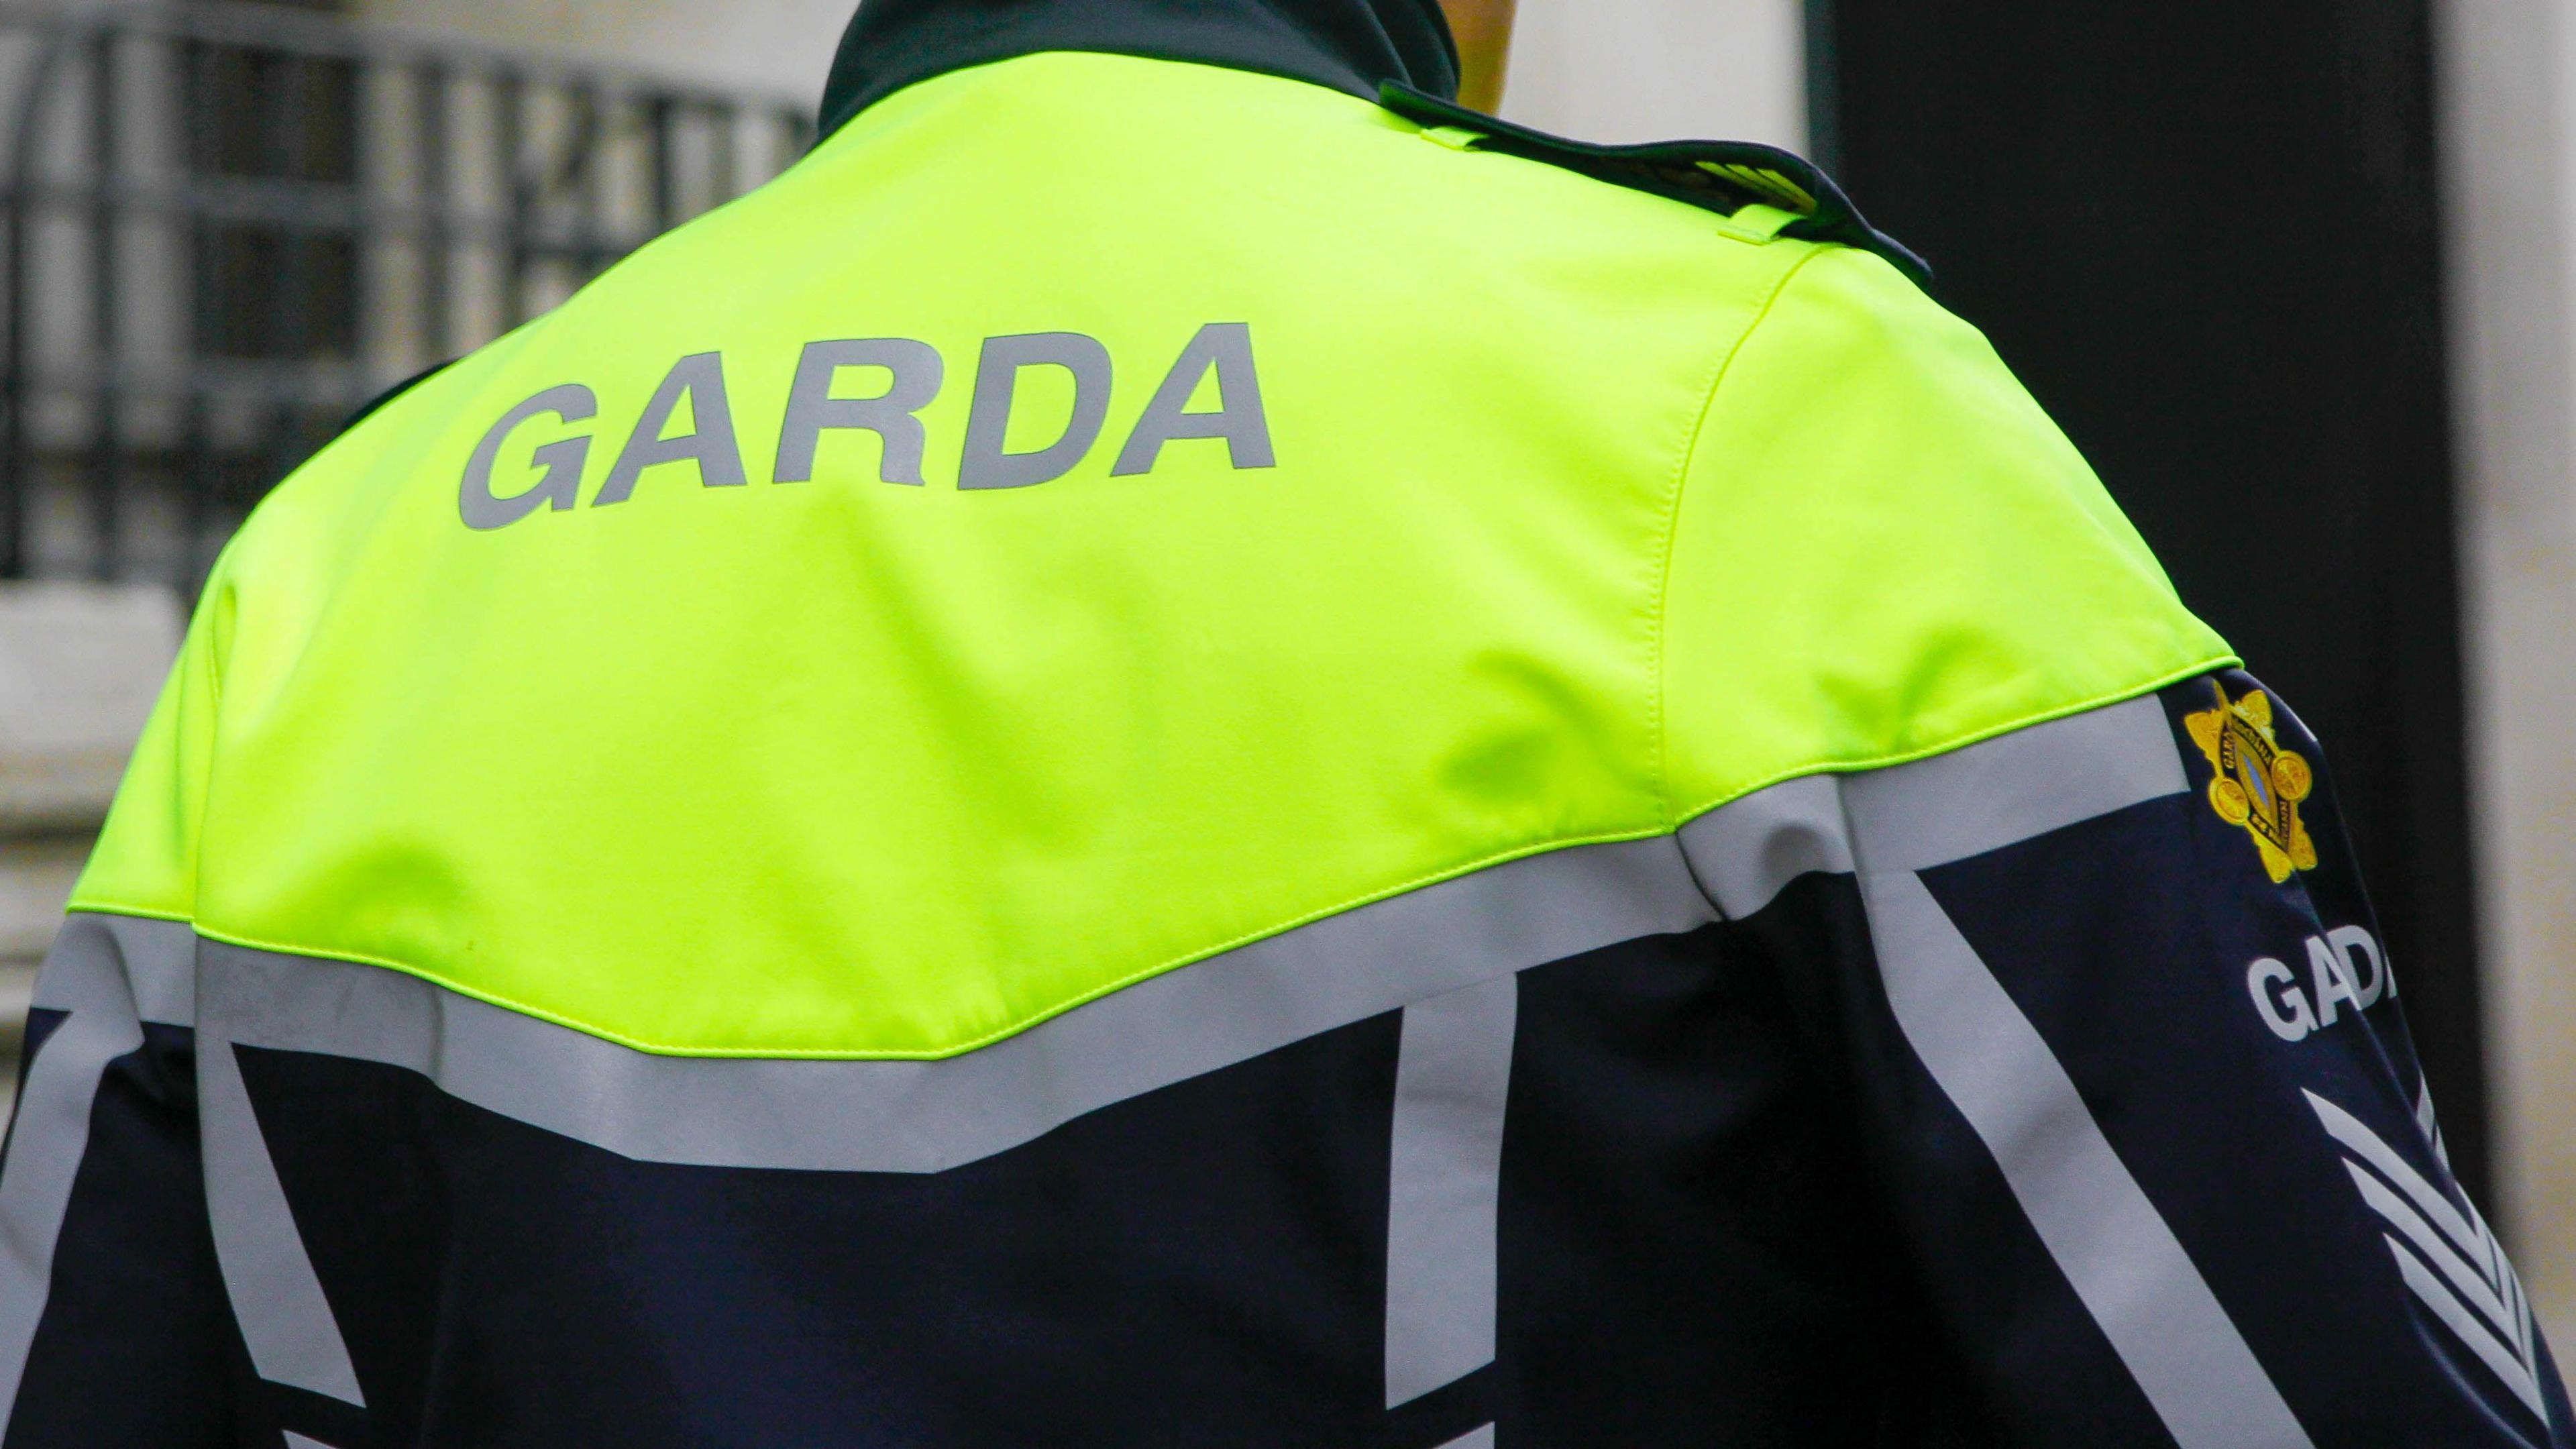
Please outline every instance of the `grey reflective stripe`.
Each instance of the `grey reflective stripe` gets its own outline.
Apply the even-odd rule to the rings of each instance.
[[[1857,875],[1890,1005],[1910,1046],[1980,1137],[2054,1259],[2183,1449],[2308,1444],[2307,1437],[2181,1244],[2120,1160],[2050,1048],[1924,886],[1919,873],[2191,788],[2161,700],[2145,697],[2010,734],[1917,763],[1865,773],[1803,778],[1753,794],[1689,822],[1680,835],[1692,868],[1729,919],[1758,912],[1795,878],[1813,872]]]
[[[1496,1439],[1495,1426],[1489,1424],[1447,1443],[1440,1449],[1495,1449]]]
[[[35,1004],[70,1013],[37,1056],[7,1174],[0,1179],[0,1383],[12,1401],[27,1349],[16,1316],[24,1312],[29,1337],[45,1295],[41,1276],[33,1293],[17,1290],[39,1261],[49,1275],[52,1247],[87,1134],[90,1105],[105,1064],[143,1044],[139,1021],[197,1027],[198,938],[188,923],[85,913],[70,917],[35,993]],[[362,1405],[352,1367],[300,1240],[216,1009],[202,1025],[196,1051],[201,1137],[210,1216],[226,1286],[257,1370],[272,1381]],[[59,1193],[20,1184],[50,1183],[59,1175]],[[41,1259],[31,1251],[41,1236]]]
[[[266,1380],[364,1407],[352,1363],[302,1240],[218,1013],[211,1004],[197,1041],[197,1072],[204,1166],[215,1249],[235,1315],[256,1371]]]
[[[2156,798],[2185,793],[2189,788],[2175,738],[2160,699],[2151,696],[2022,730],[1915,764],[1846,777],[1844,794],[1863,871],[1917,871],[1982,854]]]
[[[141,1046],[140,1028],[102,1013],[77,1014],[54,1031],[34,1061],[17,1108],[7,1163],[0,1171],[0,1435],[5,1433],[34,1337],[49,1297],[54,1257],[79,1168],[86,1152],[92,1111],[104,1071],[113,1060]]]
[[[648,1054],[463,997],[384,968],[205,945],[201,1007],[241,1044],[334,1054],[418,1070],[451,1094],[500,1114],[640,1160],[697,1165],[936,1173],[997,1154],[1098,1109],[1389,1011],[1622,941],[1693,929],[1716,919],[1670,836],[1535,855],[1355,909],[1139,983],[972,1053],[942,1060],[849,1062],[683,1058]]]
[[[184,924],[80,914],[68,920],[47,959],[36,992],[36,1005],[68,1013],[34,1057],[17,1109],[5,1164],[0,1164],[0,1438],[5,1440],[37,1329],[49,1299],[54,1259],[79,1169],[86,1153],[96,1096],[108,1065],[143,1046],[142,1019],[184,1009],[195,937]]]
[[[32,1006],[72,1013],[99,1009],[155,1024],[189,1027],[195,1023],[195,932],[184,922],[83,912],[68,916],[32,995]]]
[[[1710,897],[1729,919],[1741,920],[1758,912],[1794,879],[1810,873],[1849,874],[1855,869],[1839,777],[1809,776],[1774,786],[1702,815],[1684,826],[1680,834],[1687,858]]]
[[[292,1431],[285,1431],[283,1437],[287,1449],[333,1449],[333,1447]]]
[[[2113,1149],[2056,1056],[1913,872],[1862,873],[1861,885],[1891,1009],[1917,1056],[1992,1153],[2018,1203],[2181,1449],[2253,1449],[2257,1446],[2306,1446],[2310,1441],[2182,1246]]]
[[[1386,1404],[1395,1408],[1492,1363],[1495,1356],[1501,1157],[1517,1018],[1518,978],[1507,977],[1411,1005],[1403,1012],[1391,1142],[1385,1376]]]
[[[1791,881],[1808,872],[1851,873],[1857,866],[1878,870],[1920,870],[1974,856],[2191,787],[2160,700],[2146,697],[2029,728],[1910,765],[1851,775],[1802,777],[1745,797],[1686,823],[1680,834],[1691,863],[1729,919],[1741,919],[1761,909]]]

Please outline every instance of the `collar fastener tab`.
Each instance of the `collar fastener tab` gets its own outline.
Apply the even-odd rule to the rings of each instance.
[[[1903,244],[1870,225],[1836,183],[1813,164],[1791,152],[1758,143],[1684,140],[1633,145],[1604,145],[1565,139],[1483,114],[1398,82],[1382,86],[1380,105],[1423,128],[1425,138],[1455,149],[1491,150],[1572,170],[1608,183],[1665,196],[1754,226],[1763,235],[1839,243],[1877,254],[1921,286],[1931,280],[1931,266]]]

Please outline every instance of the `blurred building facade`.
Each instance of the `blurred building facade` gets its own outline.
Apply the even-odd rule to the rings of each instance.
[[[812,137],[810,98],[842,17],[815,15],[800,33],[784,6],[742,21],[711,7],[668,5],[653,45],[636,44],[637,6],[451,8],[434,4],[169,5],[108,0],[95,5],[0,5],[0,1059],[15,1054],[33,975],[177,640],[186,606],[223,543],[264,491],[378,391],[532,318],[649,237],[761,182],[798,156]],[[580,49],[584,35],[627,40]]]
[[[175,640],[179,607],[246,506],[362,397],[534,315],[648,235],[755,183],[794,157],[851,0],[715,6],[681,0],[322,0],[218,13],[111,0],[81,13],[120,28],[46,28],[31,8],[0,4],[0,137],[14,152],[5,457],[16,490],[0,508],[0,572],[54,583],[0,588],[0,1021],[14,1018],[119,756]],[[2388,31],[2350,37],[2342,81],[2414,92],[2440,154],[2365,156],[2413,252],[2344,278],[2359,297],[2395,288],[2407,353],[2388,394],[2333,396],[2358,381],[2318,374],[2316,416],[2430,407],[2421,427],[2354,440],[2340,460],[2281,454],[2333,515],[2340,468],[2385,479],[2336,546],[2359,551],[2270,575],[2286,604],[2221,626],[2264,645],[2256,670],[2298,676],[2299,620],[2367,602],[2332,643],[2359,663],[2304,690],[2358,716],[2353,750],[2390,804],[2377,869],[2435,1054],[2453,1141],[2486,1139],[2494,1203],[2563,1346],[2576,1332],[2576,821],[2576,134],[2576,30],[2545,0],[2411,0]],[[2128,446],[2117,404],[2140,374],[2192,363],[2085,347],[2017,324],[2013,297],[1979,292],[1980,227],[2112,225],[1983,204],[2015,193],[2004,144],[1963,152],[1977,130],[2037,129],[2042,77],[1938,67],[1969,17],[1930,0],[1525,0],[1506,111],[1537,127],[1604,141],[1695,135],[1767,140],[1844,164],[1861,204],[1961,283],[1944,297],[1991,330],[2169,553],[2185,546],[2197,495],[2157,493],[2153,449]],[[2020,287],[2050,278],[2105,328],[2167,306],[2138,275],[2049,249],[2009,261]],[[2033,24],[2019,65],[2062,57],[2061,103],[2085,59],[2144,54],[2207,18],[2200,9],[2107,8],[2154,16],[2136,33]],[[2251,107],[2319,147],[2342,143],[2299,120],[2307,78],[2287,72],[2177,92]],[[2380,673],[2449,700],[2450,726],[2386,732],[2365,711]],[[2206,157],[2217,178],[2321,161],[2235,154]],[[2177,563],[2196,600],[2233,587],[2222,563]],[[2427,570],[2337,594],[2329,574]],[[2251,216],[2306,201],[2218,189]],[[2367,553],[2389,534],[2443,557]],[[2083,168],[2080,153],[2014,159],[2011,165]],[[2181,142],[2144,156],[2198,164]],[[2309,426],[2271,418],[2246,438]]]
[[[2433,11],[2440,101],[2441,175],[2459,507],[2473,791],[2488,991],[2486,1022],[2498,1139],[2499,1197],[2531,1290],[2562,1348],[2576,1338],[2576,421],[2576,39],[2576,18],[2551,0],[2442,0]]]
[[[643,71],[607,59],[514,46],[468,32],[348,18],[329,5],[165,6],[134,3],[60,12],[0,11],[0,104],[15,107],[0,255],[7,257],[6,409],[0,412],[0,569],[21,576],[164,582],[188,592],[249,504],[371,394],[534,316],[643,240],[775,173],[811,140],[805,104],[791,88]]]

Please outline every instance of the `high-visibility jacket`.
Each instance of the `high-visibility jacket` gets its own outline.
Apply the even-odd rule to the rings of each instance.
[[[832,133],[800,164],[377,409],[275,491],[223,556],[40,985],[22,1101],[0,1186],[0,1446],[788,1446],[2569,1445],[2568,1407],[2511,1267],[2451,1175],[2316,743],[2190,612],[2083,462],[1990,352],[1811,169],[1758,147],[1575,148],[1455,111],[1429,0],[887,0],[863,13],[835,79]]]

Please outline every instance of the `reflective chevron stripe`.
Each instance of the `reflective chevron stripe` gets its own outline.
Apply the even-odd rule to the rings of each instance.
[[[2312,1091],[2306,1098],[2328,1134],[2352,1154],[2344,1164],[2367,1206],[2399,1231],[2384,1238],[2409,1289],[2544,1423],[2549,1416],[2539,1384],[2538,1340],[2525,1292],[2500,1243],[2471,1204],[2455,1203],[2358,1118]]]

